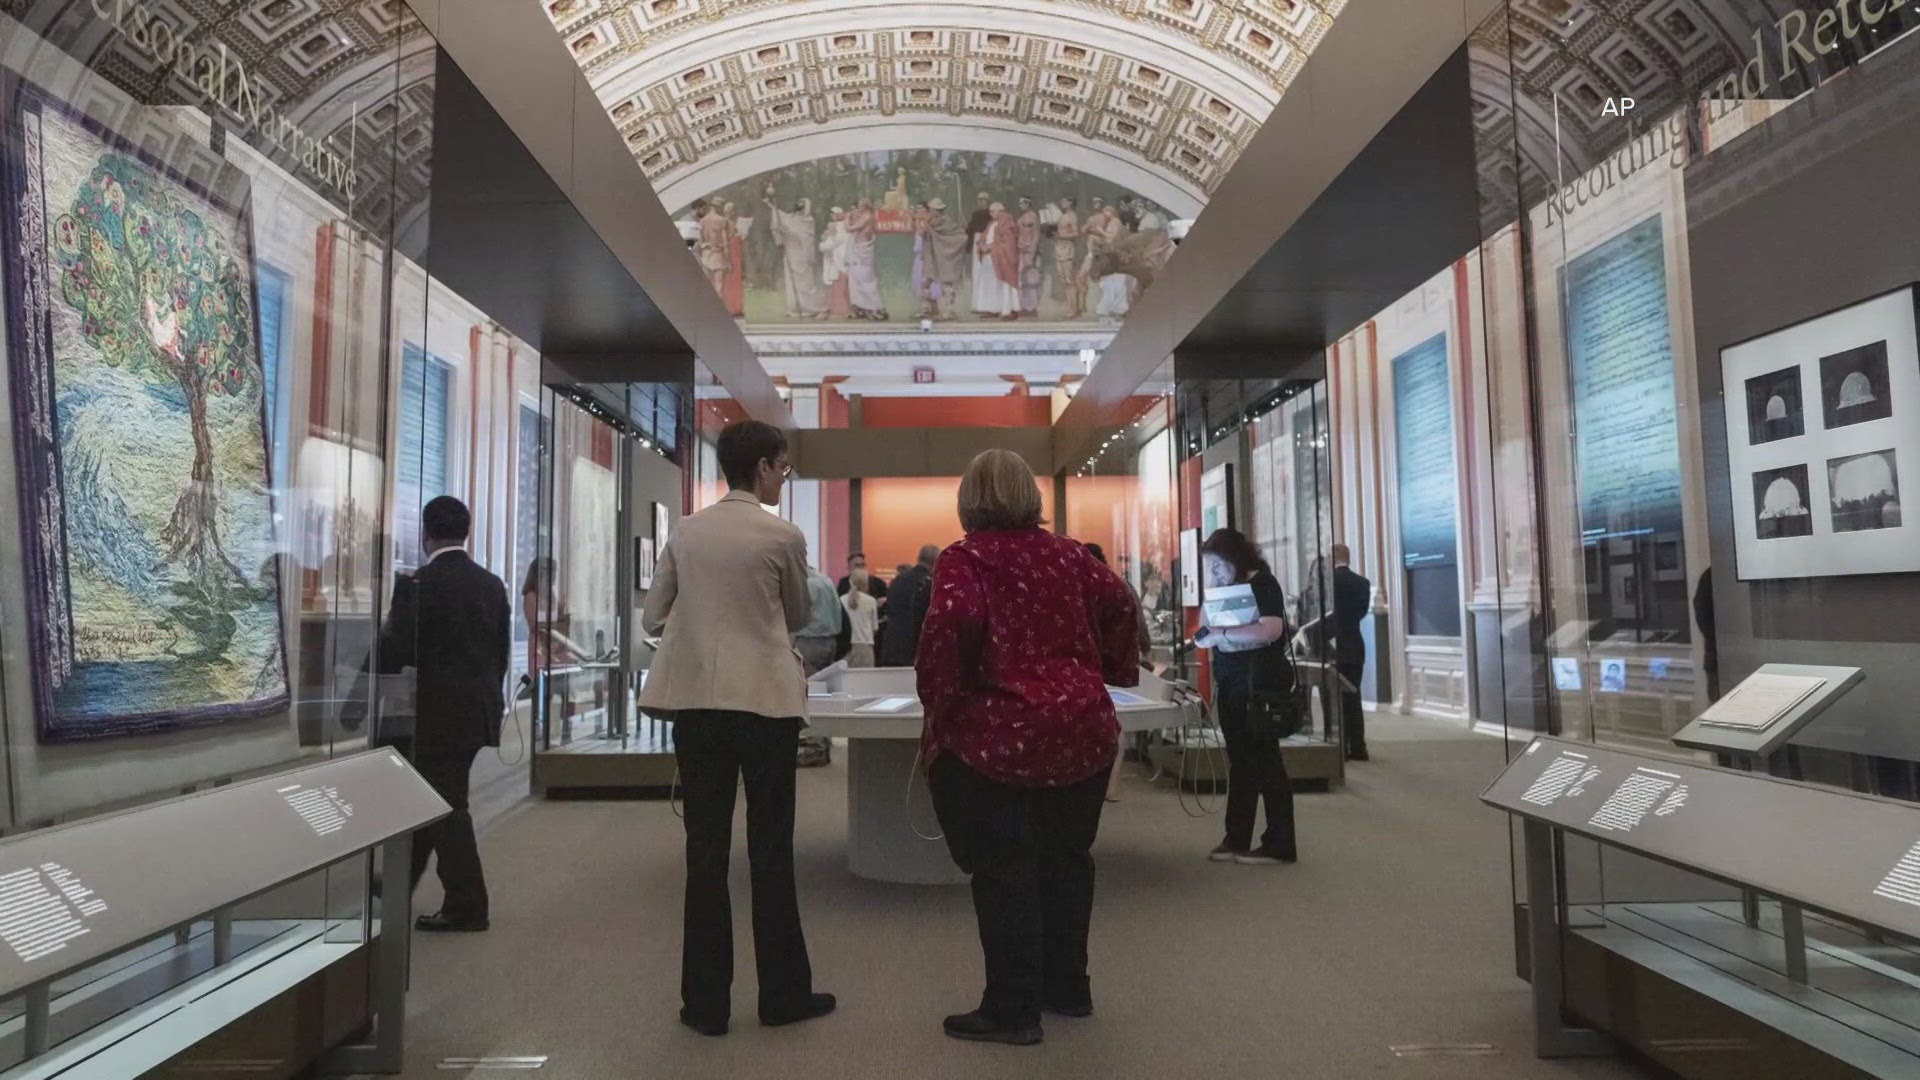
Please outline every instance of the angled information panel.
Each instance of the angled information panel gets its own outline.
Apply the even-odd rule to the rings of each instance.
[[[1912,804],[1542,736],[1525,748],[1481,797],[1493,807],[1697,871],[1808,907],[1903,935],[1920,936],[1920,805]]]
[[[443,817],[450,809],[396,752],[381,749],[65,826],[40,830],[0,843],[0,995],[72,969]]]
[[[1714,706],[1673,735],[1673,741],[1680,746],[1726,753],[1767,757],[1782,747],[1797,733],[1864,678],[1861,668],[1767,663],[1729,691]]]

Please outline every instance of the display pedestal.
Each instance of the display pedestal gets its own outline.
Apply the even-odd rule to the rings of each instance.
[[[953,863],[944,840],[927,841],[913,831],[916,823],[922,834],[940,836],[925,779],[912,774],[919,746],[918,739],[852,738],[847,747],[848,791],[848,867],[854,875],[874,880],[906,884],[945,885],[965,883],[968,879]],[[911,776],[911,805],[906,801]]]

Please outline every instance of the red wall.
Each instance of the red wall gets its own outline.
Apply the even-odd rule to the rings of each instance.
[[[862,419],[865,427],[1013,427],[1046,426],[1051,423],[1049,398],[1024,394],[1009,394],[991,397],[866,397],[862,399]]]

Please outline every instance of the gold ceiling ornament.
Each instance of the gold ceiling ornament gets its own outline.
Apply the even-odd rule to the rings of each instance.
[[[1093,13],[1136,26],[1234,62],[1267,81],[1276,92],[1284,89],[1298,65],[1293,54],[1310,54],[1347,0],[1034,0],[1020,3],[981,0],[940,6],[953,9],[937,13],[936,21],[978,26],[989,20],[996,6],[1012,12],[1051,12],[1071,18]],[[669,48],[678,49],[714,30],[716,24],[741,19],[748,26],[818,10],[809,0],[543,0],[548,15],[590,77],[624,62],[643,61]]]
[[[600,95],[643,170],[656,185],[678,180],[765,137],[917,114],[1121,149],[1124,156],[1202,196],[1219,182],[1332,23],[1346,0],[987,0],[937,4],[927,20],[903,27],[889,4],[857,0],[831,5],[805,0],[542,0],[551,20]],[[1073,38],[1061,32],[1063,15],[1088,29]],[[1153,49],[1119,47],[1128,38]]]
[[[1207,192],[1222,178],[1264,118],[1161,67],[1077,43],[1033,35],[955,28],[865,31],[758,46],[685,68],[609,105],[609,111],[648,177],[658,183],[716,153],[785,129],[915,113],[1010,123],[1067,140],[1081,139],[1114,145],[1158,171],[1169,171]]]

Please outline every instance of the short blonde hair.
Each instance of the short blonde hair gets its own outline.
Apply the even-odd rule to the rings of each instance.
[[[958,512],[963,529],[970,534],[977,531],[1033,528],[1043,523],[1041,496],[1032,469],[1019,455],[1007,450],[995,448],[982,452],[972,460],[961,480],[958,492]]]

